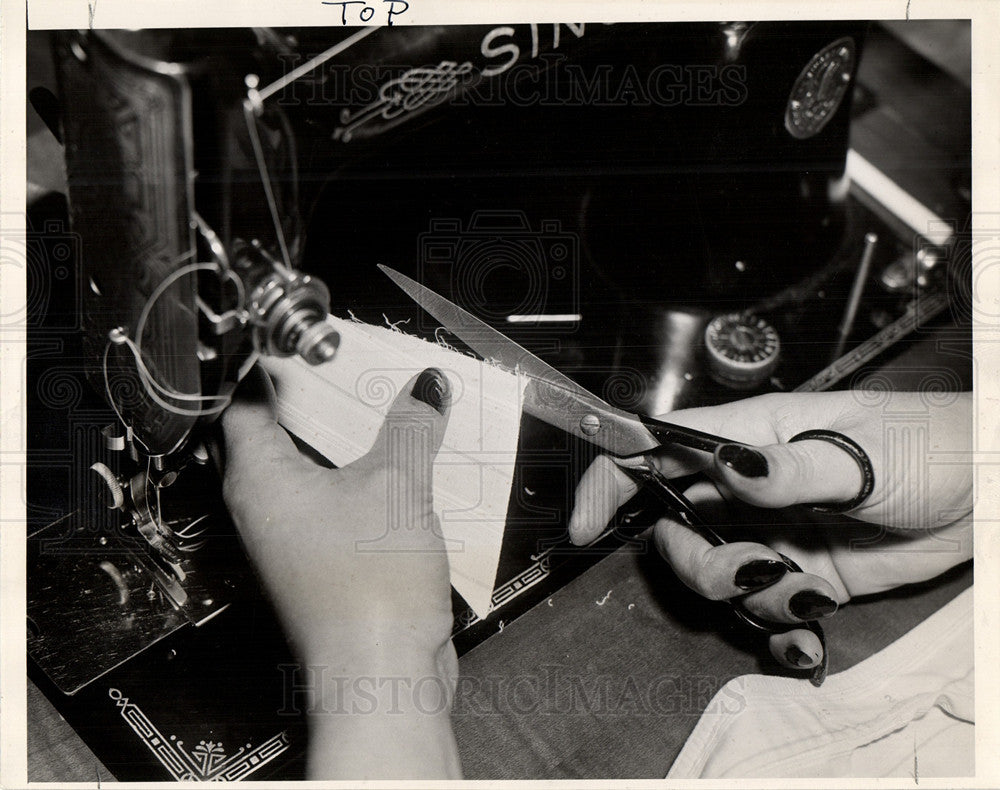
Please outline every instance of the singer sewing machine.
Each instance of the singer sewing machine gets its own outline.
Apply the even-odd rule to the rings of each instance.
[[[28,647],[34,678],[121,779],[297,777],[304,740],[290,658],[229,524],[206,443],[214,421],[257,355],[298,355],[311,364],[335,365],[339,338],[324,320],[329,312],[435,337],[436,326],[375,270],[386,261],[466,308],[621,408],[656,413],[769,392],[856,385],[880,359],[928,329],[943,333],[948,361],[921,368],[921,386],[952,392],[969,386],[969,120],[968,91],[932,82],[951,110],[935,127],[947,151],[918,178],[900,161],[894,191],[866,157],[878,147],[877,115],[893,99],[858,81],[869,38],[878,44],[873,68],[888,68],[887,52],[922,70],[930,66],[883,29],[856,22],[557,25],[213,30],[67,31],[29,41],[29,89],[58,146],[40,126],[30,144],[65,161],[65,183],[36,188],[29,214],[29,298]],[[632,539],[616,533],[583,552],[565,545],[566,503],[591,456],[526,417],[491,616],[481,620],[455,595],[455,642],[466,652]],[[901,212],[891,198],[907,193],[925,212]],[[242,655],[239,672],[218,658],[235,649]],[[888,85],[913,90],[905,71]],[[622,521],[642,522],[641,502]],[[170,689],[167,697],[142,693],[152,685]]]

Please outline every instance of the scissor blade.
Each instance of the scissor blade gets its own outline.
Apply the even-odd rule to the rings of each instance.
[[[629,455],[653,450],[659,443],[636,416],[615,408],[570,379],[523,347],[460,307],[410,278],[383,265],[379,265],[380,269],[444,327],[481,356],[513,372],[522,374],[530,378],[524,394],[524,410],[547,423],[563,429],[616,455]]]
[[[412,279],[384,265],[379,265],[380,269],[406,293],[443,326],[484,358],[512,371],[519,371],[533,378],[557,385],[583,399],[597,399],[592,394],[515,342],[465,310]]]

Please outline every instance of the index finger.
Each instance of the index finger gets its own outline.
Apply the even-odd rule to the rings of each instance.
[[[771,444],[776,441],[772,413],[777,404],[766,396],[710,406],[685,409],[656,416],[655,420],[664,424],[665,433],[660,434],[654,426],[649,429],[656,439],[665,443],[650,452],[660,473],[669,479],[710,469],[713,464],[712,449],[697,448],[682,438],[673,436],[672,426],[690,429],[707,435],[724,444]]]

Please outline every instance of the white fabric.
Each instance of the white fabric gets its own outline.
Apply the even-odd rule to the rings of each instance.
[[[908,633],[877,654],[846,671],[830,676],[820,689],[803,680],[755,675],[739,676],[725,685],[709,704],[668,774],[668,778],[719,777],[763,778],[844,777],[967,777],[974,773],[973,600],[971,587]]]
[[[497,570],[518,443],[524,379],[466,355],[440,347],[398,331],[335,318],[328,319],[342,335],[339,349],[333,361],[314,367],[296,358],[266,358],[262,361],[276,383],[279,422],[338,466],[349,464],[371,448],[387,410],[398,393],[415,374],[432,365],[445,372],[452,389],[452,407],[448,427],[434,467],[434,500],[447,544],[452,584],[481,618],[488,613]]]

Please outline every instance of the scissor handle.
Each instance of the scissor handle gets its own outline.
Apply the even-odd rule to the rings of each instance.
[[[641,422],[662,445],[669,445],[673,444],[712,453],[721,445],[735,443],[728,439],[704,432],[655,419],[647,416],[639,415]]]
[[[700,534],[714,546],[724,545],[725,541],[713,530],[701,516],[690,501],[657,469],[650,459],[646,458],[641,465],[623,465],[619,467],[637,482],[651,492],[676,515],[684,523]]]
[[[635,481],[651,492],[685,524],[693,529],[715,547],[727,542],[705,522],[694,506],[656,467],[648,457],[640,465],[618,465]],[[787,624],[773,623],[761,619],[748,610],[741,599],[737,598],[730,601],[735,614],[748,625],[768,633],[780,633],[795,628]],[[813,669],[809,679],[814,686],[821,686],[826,677],[828,669],[828,653],[823,629],[817,621],[804,622],[800,627],[810,630],[817,636],[822,647],[823,657],[820,663]],[[784,555],[779,555],[790,572],[803,572],[799,565]]]

